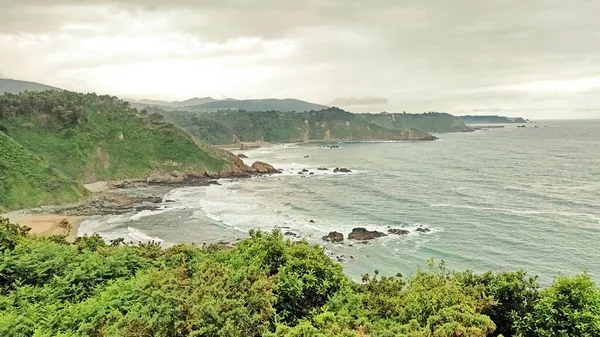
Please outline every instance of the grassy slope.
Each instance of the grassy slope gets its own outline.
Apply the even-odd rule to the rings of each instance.
[[[219,171],[233,164],[223,154],[216,155],[216,150],[201,149],[191,137],[179,129],[156,119],[137,116],[134,111],[121,107],[122,102],[109,105],[97,103],[93,97],[82,97],[84,106],[76,123],[56,122],[42,112],[23,114],[6,119],[2,123],[12,137],[26,148],[69,176],[81,182],[127,178],[144,177],[151,171],[191,170],[196,172],[211,171]],[[42,92],[38,98],[45,99],[49,110],[55,104],[52,97]],[[81,94],[65,93],[72,99],[82,98],[70,96]]]
[[[34,206],[41,204],[58,203],[74,201],[86,195],[86,191],[83,187],[51,167],[43,160],[33,155],[12,139],[0,131],[0,211],[4,208],[8,210]]]
[[[331,109],[301,113],[285,113],[273,111],[261,112],[240,112],[232,111],[196,114],[188,112],[163,112],[166,119],[172,123],[180,126],[191,134],[211,144],[231,144],[238,138],[242,141],[249,142],[256,141],[283,142],[309,140],[374,140],[405,139],[421,139],[430,136],[425,132],[414,130],[385,128],[363,120],[350,113],[335,108]]]

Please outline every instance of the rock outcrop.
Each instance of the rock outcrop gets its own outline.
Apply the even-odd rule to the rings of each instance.
[[[322,237],[323,240],[331,242],[336,243],[342,242],[344,239],[344,235],[341,233],[334,231],[332,232],[331,232],[327,235]]]
[[[391,228],[393,229],[388,229],[388,233],[390,234],[401,235],[406,235],[410,234],[410,231],[405,229]]]
[[[251,168],[256,172],[262,174],[270,174],[281,173],[280,171],[276,169],[271,165],[263,162],[257,161],[252,164]]]
[[[355,240],[363,241],[366,240],[370,240],[381,237],[387,236],[386,234],[378,231],[369,231],[364,228],[360,227],[358,228],[354,228],[351,233],[348,234],[348,239]]]

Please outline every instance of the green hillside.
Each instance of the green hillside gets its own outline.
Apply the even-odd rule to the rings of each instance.
[[[27,149],[67,175],[81,182],[125,178],[142,177],[153,171],[193,170],[198,172],[211,171],[219,171],[231,164],[227,159],[209,151],[200,149],[194,140],[176,127],[163,122],[160,116],[138,116],[136,109],[130,109],[127,103],[111,96],[84,95],[79,93],[46,91],[37,93],[26,93],[0,96],[0,123],[9,135]]]
[[[283,239],[280,232],[267,233],[251,232],[251,238],[239,241],[233,249],[221,249],[213,245],[205,248],[181,244],[165,249],[153,243],[123,246],[119,239],[107,244],[98,236],[80,237],[71,245],[61,237],[39,238],[29,237],[23,229],[0,218],[0,337],[71,336],[177,337],[190,336],[241,337],[255,336],[274,337],[477,337],[600,336],[600,291],[587,274],[570,277],[560,276],[547,288],[540,288],[535,278],[522,271],[497,273],[451,272],[441,263],[429,262],[429,269],[417,271],[407,277],[364,274],[360,282],[355,282],[344,275],[342,268],[327,256],[323,247]]]
[[[289,113],[274,111],[224,111],[205,113],[194,113],[183,111],[176,111],[168,112],[157,110],[164,115],[166,120],[181,127],[192,135],[210,144],[231,144],[239,141],[244,142],[262,141],[271,142],[292,142],[314,140],[334,141],[339,140],[353,141],[364,140],[431,140],[435,138],[428,133],[419,130],[407,128],[386,128],[364,120],[356,115],[337,108],[330,108],[323,110],[300,113]]]
[[[115,97],[59,91],[27,92],[0,96],[0,126],[4,143],[23,146],[9,151],[3,149],[2,165],[10,169],[10,182],[4,183],[5,189],[12,187],[11,201],[4,200],[0,205],[6,208],[26,207],[38,204],[73,200],[81,195],[81,190],[71,179],[80,184],[103,180],[131,178],[144,178],[154,173],[161,174],[177,171],[184,173],[203,175],[206,171],[213,172],[245,170],[243,164],[230,153],[200,143],[178,128],[163,121],[160,115],[140,115],[126,103]],[[36,190],[18,189],[17,181],[24,186],[37,180],[41,181],[48,180],[47,185],[39,184]],[[22,160],[26,155],[30,156],[27,163]],[[28,191],[32,193],[29,201],[26,196]],[[13,194],[18,190],[20,197]]]
[[[4,209],[8,210],[35,206],[39,204],[53,204],[74,201],[88,194],[83,187],[56,170],[50,167],[46,162],[35,156],[1,131],[0,132],[0,212]]]
[[[455,116],[445,113],[430,112],[430,113],[415,114],[397,113],[363,114],[357,114],[357,116],[367,121],[386,128],[413,128],[431,132],[460,132],[473,131],[465,123]]]
[[[25,91],[34,91],[57,90],[62,90],[57,88],[38,83],[32,82],[0,78],[0,95],[7,93],[11,93],[16,94]]]

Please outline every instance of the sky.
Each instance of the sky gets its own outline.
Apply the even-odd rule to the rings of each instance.
[[[117,95],[121,97],[175,100],[209,96],[216,98],[295,98],[339,107],[356,112],[411,112],[441,111],[456,114],[493,114],[534,118],[600,118],[600,1],[594,0],[369,0],[293,0],[127,0],[0,0],[0,74],[4,77],[38,82],[75,91]]]

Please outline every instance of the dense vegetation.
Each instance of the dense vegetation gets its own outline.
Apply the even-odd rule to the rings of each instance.
[[[427,133],[416,129],[404,128],[386,128],[364,120],[356,115],[337,108],[331,108],[323,110],[297,113],[271,111],[223,111],[207,113],[195,113],[184,111],[176,111],[168,112],[157,110],[151,110],[163,114],[166,120],[181,127],[192,135],[212,144],[230,144],[238,141],[245,142],[261,141],[274,142],[288,142],[314,140],[401,140],[417,139],[430,140],[434,138]]]
[[[0,200],[0,206],[11,208],[34,206],[39,202],[69,200],[74,196],[72,183],[65,182],[62,178],[66,177],[79,183],[107,180],[144,177],[153,172],[191,171],[201,173],[208,171],[217,172],[235,165],[228,153],[207,146],[198,142],[181,130],[163,121],[160,115],[141,115],[126,103],[113,96],[102,96],[64,91],[45,91],[41,92],[28,92],[0,96],[0,128],[2,142],[10,145],[11,149],[0,151],[0,166],[10,168],[10,176],[0,175],[0,186],[12,186],[13,191],[21,189],[21,194],[31,192],[28,197],[16,198],[14,193],[6,193]],[[58,188],[59,194],[51,195],[43,192],[48,188]],[[38,187],[31,184],[45,182]],[[22,158],[27,158],[28,163],[24,164]],[[22,183],[17,186],[13,182]]]
[[[540,289],[534,279],[521,272],[494,273],[448,272],[443,263],[436,266],[431,262],[429,271],[419,270],[408,278],[364,275],[361,284],[347,279],[339,266],[327,257],[321,247],[302,242],[285,241],[279,232],[267,233],[251,232],[251,238],[238,242],[234,249],[221,249],[211,246],[201,248],[181,244],[165,249],[155,244],[124,245],[120,239],[107,244],[97,236],[79,238],[71,245],[62,237],[35,238],[27,235],[27,230],[0,219],[0,335],[7,336],[324,336],[426,336],[447,337],[520,336],[524,337],[577,336],[600,336],[600,291],[586,274],[573,277],[558,277],[549,289]]]
[[[86,195],[85,189],[80,185],[49,166],[46,162],[33,155],[0,130],[0,213],[4,208],[21,208],[33,205],[42,204],[58,203],[74,201]]]

